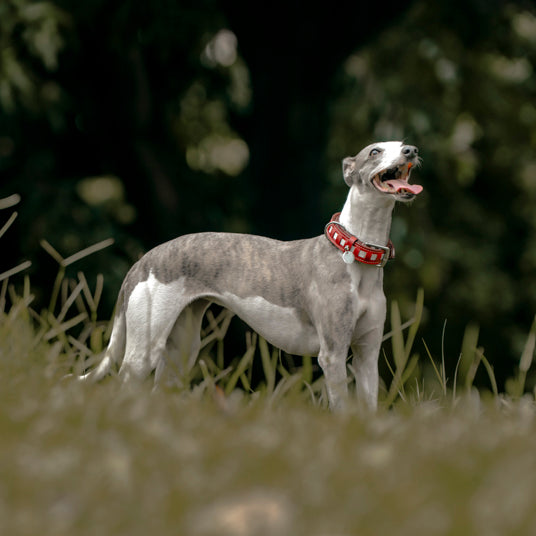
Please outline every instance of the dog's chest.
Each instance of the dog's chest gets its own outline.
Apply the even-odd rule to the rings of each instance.
[[[383,326],[386,314],[385,295],[383,289],[383,269],[370,266],[351,264],[348,268],[350,279],[350,286],[355,317],[355,327],[354,332],[357,337],[374,326]]]

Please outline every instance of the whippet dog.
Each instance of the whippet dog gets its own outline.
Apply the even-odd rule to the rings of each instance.
[[[325,233],[315,238],[284,242],[254,235],[209,232],[182,236],[156,247],[143,256],[129,271],[120,290],[110,341],[102,361],[94,370],[80,378],[99,380],[109,373],[114,363],[121,363],[119,375],[125,381],[133,378],[144,379],[154,370],[156,386],[166,369],[184,370],[184,366],[193,367],[199,351],[201,322],[207,308],[212,302],[228,308],[273,345],[291,354],[316,356],[324,374],[330,407],[334,409],[342,408],[347,397],[347,361],[351,347],[358,397],[372,409],[377,408],[378,388],[378,360],[386,314],[386,301],[383,289],[383,265],[395,253],[389,239],[392,211],[396,201],[409,202],[422,191],[422,186],[408,183],[412,167],[419,163],[418,148],[396,141],[370,144],[353,157],[346,157],[342,163],[344,180],[350,189],[341,213],[335,215],[325,228]]]

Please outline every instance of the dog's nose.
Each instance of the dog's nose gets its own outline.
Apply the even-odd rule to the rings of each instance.
[[[417,156],[418,154],[418,148],[414,146],[406,145],[402,147],[402,154],[408,158],[412,158]]]

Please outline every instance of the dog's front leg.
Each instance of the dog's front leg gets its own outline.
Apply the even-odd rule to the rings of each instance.
[[[330,408],[333,411],[338,411],[344,408],[348,395],[347,377],[346,368],[346,361],[348,350],[335,352],[321,349],[318,358],[319,365],[323,370]]]
[[[364,402],[367,408],[372,411],[376,411],[378,403],[379,375],[378,368],[378,358],[382,341],[382,331],[377,328],[361,338],[357,343],[352,344],[352,351],[353,355],[352,366],[356,375],[356,388],[358,400]]]

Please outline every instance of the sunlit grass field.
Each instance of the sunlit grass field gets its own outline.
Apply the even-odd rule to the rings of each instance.
[[[64,259],[47,243],[42,244],[59,263],[58,279],[51,286],[50,304],[43,311],[34,311],[30,281],[19,274],[16,288],[5,275],[0,285],[0,535],[9,535],[239,535],[339,536],[354,535],[536,535],[536,406],[533,393],[526,393],[525,377],[532,365],[536,334],[535,325],[528,335],[517,376],[510,381],[508,394],[498,393],[491,366],[477,346],[476,328],[467,328],[459,361],[450,381],[440,358],[413,349],[423,305],[422,292],[417,296],[413,318],[404,323],[393,301],[385,345],[390,347],[391,380],[382,385],[379,413],[371,416],[354,402],[340,415],[328,412],[322,378],[313,373],[314,359],[289,368],[279,352],[254,335],[249,336],[244,353],[230,364],[225,352],[225,333],[230,319],[225,313],[208,317],[200,360],[186,381],[188,388],[169,387],[153,392],[151,382],[124,387],[115,375],[99,384],[86,384],[64,376],[96,362],[109,334],[109,323],[97,321],[102,278],[91,289],[81,272],[75,282],[65,278],[65,268],[85,255]],[[489,374],[489,390],[481,394],[472,385],[479,366]],[[264,378],[252,387],[252,363],[260,363]]]

